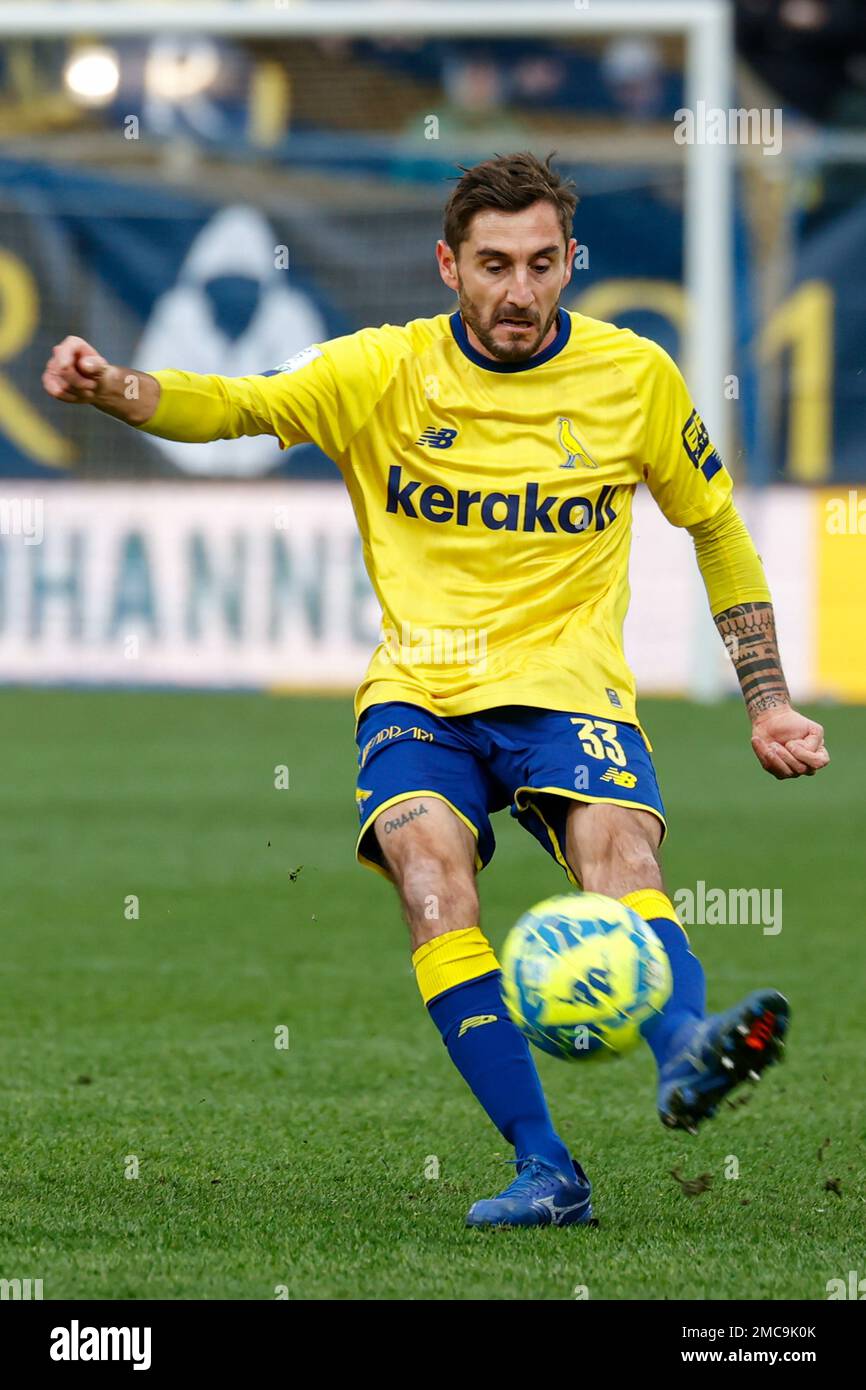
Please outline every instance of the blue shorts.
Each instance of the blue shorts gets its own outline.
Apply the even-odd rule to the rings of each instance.
[[[359,862],[388,875],[373,827],[376,816],[407,797],[422,795],[443,800],[469,828],[476,838],[476,867],[481,870],[493,857],[495,842],[489,815],[504,808],[535,836],[576,884],[565,858],[565,825],[571,802],[605,802],[648,811],[658,817],[665,835],[664,809],[648,744],[637,726],[585,715],[520,706],[504,706],[465,716],[440,717],[410,703],[390,702],[368,707],[358,721],[359,772],[356,799],[361,822],[356,852]]]

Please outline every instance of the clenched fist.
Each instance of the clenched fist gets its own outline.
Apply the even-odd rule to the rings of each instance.
[[[754,719],[751,740],[753,750],[764,768],[780,780],[805,775],[811,776],[829,764],[830,758],[824,743],[824,731],[821,725],[786,705],[763,713]]]
[[[43,372],[42,383],[46,393],[58,400],[70,403],[89,404],[130,424],[144,424],[154,413],[159,397],[159,384],[153,376],[110,364],[89,342],[77,336],[68,336],[55,346]]]
[[[90,344],[80,337],[68,336],[54,348],[42,376],[43,387],[49,395],[67,402],[93,404],[109,364]]]

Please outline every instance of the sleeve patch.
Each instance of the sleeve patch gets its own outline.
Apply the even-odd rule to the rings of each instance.
[[[684,451],[696,469],[699,469],[708,482],[724,466],[715,448],[711,444],[707,428],[696,410],[692,411],[681,432]]]
[[[321,348],[316,345],[311,345],[295,354],[289,358],[277,367],[260,374],[264,376],[293,373],[307,365],[316,358],[322,355]]]
[[[696,410],[692,411],[681,432],[684,450],[690,460],[696,468],[700,467],[701,458],[709,443],[709,437],[707,429]]]

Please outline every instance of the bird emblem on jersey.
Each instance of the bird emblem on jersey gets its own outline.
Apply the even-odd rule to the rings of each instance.
[[[587,451],[576,437],[571,420],[567,417],[558,417],[559,429],[558,440],[567,455],[567,460],[559,467],[573,469],[579,462],[591,468],[597,468],[598,464]]]

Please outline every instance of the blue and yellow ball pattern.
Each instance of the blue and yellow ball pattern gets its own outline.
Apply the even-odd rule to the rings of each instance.
[[[501,960],[503,997],[514,1023],[535,1046],[555,1056],[570,1060],[626,1054],[638,1045],[641,1026],[662,1010],[671,993],[670,965],[662,943],[649,924],[621,902],[598,894],[578,893],[550,897],[523,915],[508,935]]]

